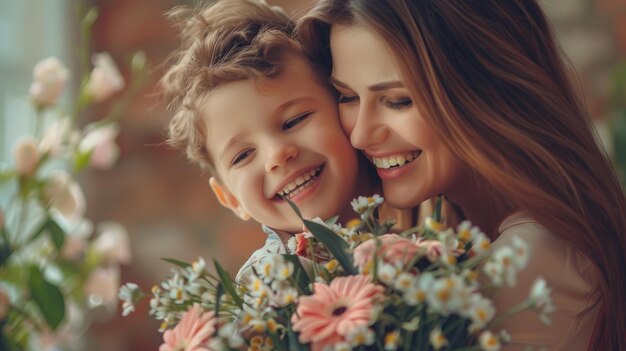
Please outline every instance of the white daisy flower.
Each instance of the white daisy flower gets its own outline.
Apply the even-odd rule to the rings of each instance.
[[[481,333],[479,339],[479,343],[482,349],[482,350],[489,351],[497,351],[501,349],[501,346],[499,338],[490,331],[486,330]]]
[[[375,340],[375,336],[373,331],[367,327],[357,327],[352,329],[347,336],[347,340],[353,348],[354,347],[365,345],[369,346],[373,344]]]
[[[429,340],[432,346],[435,350],[439,350],[450,343],[448,341],[443,334],[440,328],[438,327],[431,331],[429,335]]]
[[[547,324],[552,323],[548,316],[548,314],[552,313],[556,309],[553,303],[551,296],[551,288],[548,287],[546,281],[542,278],[538,278],[533,284],[530,291],[530,296],[529,298],[534,308],[538,310],[542,321]]]

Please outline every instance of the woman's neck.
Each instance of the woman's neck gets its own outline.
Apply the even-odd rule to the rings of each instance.
[[[474,177],[471,181],[471,185],[463,187],[463,191],[448,196],[450,200],[461,207],[466,218],[494,241],[499,235],[498,228],[505,218],[516,210],[503,196],[485,182],[478,179],[478,177]]]

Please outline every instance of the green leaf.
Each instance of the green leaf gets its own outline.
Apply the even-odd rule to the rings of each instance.
[[[74,169],[77,173],[78,172],[82,170],[89,164],[91,157],[91,152],[82,152],[78,151],[75,155],[74,160]]]
[[[215,307],[215,315],[218,316],[219,316],[219,310],[220,300],[222,296],[224,293],[223,285],[220,283],[218,283],[217,286],[215,296],[215,302],[216,300]]]
[[[241,297],[237,293],[232,279],[228,273],[222,268],[216,260],[213,260],[215,267],[221,282],[227,294],[230,295],[234,302],[241,308],[243,307],[243,301]]]
[[[17,174],[16,172],[11,170],[12,171],[4,171],[0,172],[0,182],[4,182],[9,180],[17,176]]]
[[[353,275],[359,274],[352,263],[353,262],[352,255],[348,252],[349,248],[348,244],[334,232],[325,226],[305,219],[303,222],[308,229],[321,243],[325,245],[334,257],[335,257],[346,273]]]
[[[305,292],[305,294],[311,294],[310,286],[311,280],[306,271],[302,265],[297,255],[293,255],[283,254],[282,256],[288,261],[294,265],[294,271],[293,275],[295,278],[297,284],[301,291]]]
[[[287,350],[283,342],[277,333],[275,333],[269,332],[270,339],[271,339],[273,343],[276,350],[285,351]]]
[[[299,209],[292,201],[287,198],[283,198],[292,208],[296,214],[297,214],[300,219],[304,219],[303,218]]]
[[[169,263],[175,265],[184,269],[188,267],[191,267],[191,264],[186,262],[181,261],[176,259],[170,258],[161,258],[161,260]]]
[[[12,252],[11,248],[8,242],[6,242],[2,241],[1,243],[0,241],[0,266],[1,268],[10,256],[11,256]]]
[[[46,281],[40,269],[36,266],[31,266],[29,277],[29,288],[32,298],[39,308],[44,318],[50,327],[55,330],[63,320],[65,315],[65,301],[63,295],[58,287]]]
[[[48,219],[45,224],[45,228],[46,228],[57,250],[61,250],[63,246],[65,239],[65,233],[61,227],[52,219]]]
[[[335,224],[336,224],[339,218],[339,216],[334,216],[324,222],[328,225],[331,226]]]
[[[29,240],[29,242],[31,242],[37,239],[47,228],[48,223],[48,219],[45,219],[39,228],[32,234]]]

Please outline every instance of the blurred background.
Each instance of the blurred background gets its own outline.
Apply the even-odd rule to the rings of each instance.
[[[208,260],[215,258],[234,274],[252,251],[262,245],[265,237],[256,223],[241,221],[218,205],[208,186],[208,175],[188,163],[183,154],[164,145],[168,114],[156,95],[155,84],[163,72],[162,62],[178,43],[176,32],[162,15],[169,9],[178,4],[194,4],[198,1],[150,0],[93,0],[80,2],[86,7],[97,6],[101,12],[93,31],[91,52],[109,51],[119,64],[123,74],[127,76],[131,53],[140,50],[145,52],[151,67],[151,77],[120,122],[121,132],[117,139],[122,155],[113,169],[108,171],[87,170],[78,177],[87,199],[87,217],[95,222],[113,220],[124,224],[131,238],[132,264],[122,267],[122,282],[133,281],[148,291],[152,285],[165,279],[171,266],[158,258],[170,257],[190,262],[201,255]],[[543,4],[555,27],[558,39],[576,69],[577,81],[608,152],[618,159],[626,152],[623,135],[613,139],[625,123],[623,94],[618,87],[625,78],[623,63],[626,58],[626,0],[543,0]],[[0,5],[0,162],[11,163],[11,146],[14,140],[32,128],[28,119],[19,117],[34,114],[27,98],[34,63],[43,58],[56,55],[74,73],[78,68],[78,0],[1,0]],[[156,350],[162,339],[157,331],[159,324],[148,315],[148,306],[144,304],[128,317],[121,317],[119,311],[94,323],[87,337],[87,350]],[[308,0],[268,0],[271,4],[281,5],[294,17],[307,9],[313,2]],[[98,110],[86,110],[80,123],[88,123]],[[70,84],[77,87],[79,72],[72,74]],[[69,100],[75,97],[63,95],[63,99]]]

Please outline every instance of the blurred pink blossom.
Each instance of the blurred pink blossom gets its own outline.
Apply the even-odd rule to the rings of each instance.
[[[105,53],[97,53],[92,56],[92,62],[94,66],[86,85],[86,90],[89,95],[96,102],[101,102],[107,99],[124,88],[125,82],[115,62],[112,58],[109,53],[103,52]]]
[[[400,261],[404,266],[409,263],[419,251],[419,249],[411,240],[395,234],[386,234],[366,241],[354,249],[354,263],[362,270],[372,258],[375,255],[387,263],[393,264]],[[381,241],[380,246],[377,251],[377,240]]]
[[[86,135],[81,141],[78,148],[83,152],[90,152],[90,163],[92,167],[99,169],[108,170],[115,164],[119,156],[119,148],[115,141],[115,140],[119,133],[119,127],[115,124],[109,124],[109,125],[91,130]]]
[[[70,121],[67,117],[59,120],[54,121],[46,130],[43,135],[39,143],[39,149],[42,154],[47,153],[52,156],[56,156],[60,155],[64,142],[66,138],[71,137],[70,132]]]
[[[314,283],[314,295],[300,297],[300,301],[296,312],[292,317],[292,326],[294,330],[300,332],[299,339],[302,343],[312,343],[312,350],[321,350],[342,340],[352,331],[356,328],[369,326],[372,322],[374,306],[383,296],[384,289],[380,286],[372,284],[368,276],[359,275],[335,278],[329,285]]]
[[[69,73],[65,66],[55,57],[49,57],[38,62],[33,69],[33,82],[30,87],[29,94],[34,103],[40,106],[48,106],[56,103],[69,77]]]
[[[93,243],[93,249],[97,252],[101,254],[104,259],[110,263],[116,263],[127,264],[131,262],[130,241],[127,231],[122,225],[116,222],[103,222],[98,225],[98,230],[100,233]]]
[[[49,179],[44,188],[44,195],[49,205],[55,209],[70,223],[78,223],[83,217],[86,210],[85,197],[78,183],[72,179],[68,173],[62,170],[57,170]]]
[[[202,308],[198,305],[194,305],[191,309],[186,312],[178,324],[174,329],[165,331],[164,336],[164,343],[159,347],[159,351],[212,351],[208,346],[208,342],[215,332],[216,324],[216,320],[214,311],[202,312]]]
[[[32,176],[37,168],[40,158],[36,140],[30,136],[25,136],[18,140],[14,145],[13,150],[13,154],[15,161],[16,172],[21,176],[27,177]]]
[[[108,267],[99,267],[92,271],[85,284],[84,290],[90,304],[93,306],[103,305],[111,307],[117,305],[117,296],[120,285],[120,274],[118,266],[112,266]]]

